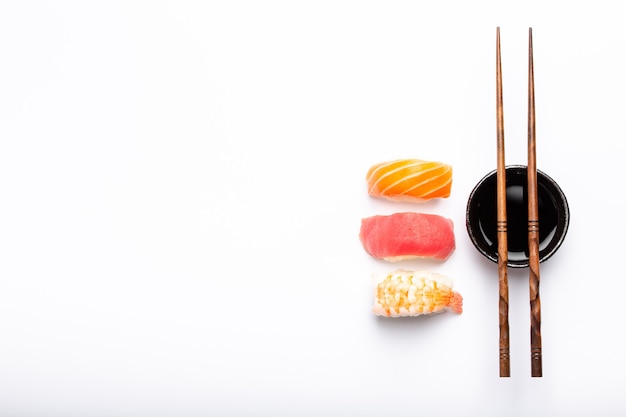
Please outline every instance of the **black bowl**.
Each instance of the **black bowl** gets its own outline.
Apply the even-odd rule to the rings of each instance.
[[[466,226],[470,239],[479,252],[497,264],[496,205],[496,169],[481,179],[469,196],[466,213]],[[522,165],[506,166],[507,207],[508,266],[515,268],[529,267],[528,255],[527,200],[527,167]],[[564,194],[556,182],[543,172],[537,170],[540,245],[539,260],[543,262],[552,256],[562,244],[568,229],[570,216],[568,203]]]

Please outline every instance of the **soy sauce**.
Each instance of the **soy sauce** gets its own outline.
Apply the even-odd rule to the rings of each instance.
[[[520,261],[527,260],[529,255],[528,244],[528,204],[526,171],[519,173],[507,172],[507,237],[509,256],[509,261]],[[493,184],[486,186],[478,208],[478,219],[481,232],[485,240],[493,251],[497,253],[497,242],[496,221],[497,217],[496,180],[494,175]],[[547,188],[538,180],[538,195],[540,252],[549,244],[556,231],[558,216],[556,203]]]

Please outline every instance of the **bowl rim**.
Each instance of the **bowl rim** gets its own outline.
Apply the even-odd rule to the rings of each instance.
[[[544,172],[537,168],[537,181],[543,185],[545,189],[549,192],[557,209],[557,222],[556,231],[547,246],[540,253],[540,262],[544,262],[553,256],[563,243],[569,227],[570,217],[569,205],[566,196],[556,181]],[[468,197],[466,209],[466,228],[470,239],[475,248],[485,257],[495,263],[497,263],[497,251],[488,250],[479,227],[475,222],[477,206],[476,200],[486,185],[498,172],[494,169],[481,178],[474,187]],[[512,268],[524,268],[529,266],[529,262],[527,258],[522,260],[508,260],[507,265]],[[519,173],[523,171],[525,176],[527,165],[506,165],[506,172]]]

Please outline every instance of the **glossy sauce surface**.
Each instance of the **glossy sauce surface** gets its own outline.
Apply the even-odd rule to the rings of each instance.
[[[507,175],[507,236],[509,255],[511,261],[528,259],[528,208],[526,175]],[[497,243],[496,226],[497,210],[495,180],[492,185],[487,186],[481,196],[478,208],[478,219],[481,233],[492,249],[497,252]],[[538,188],[539,222],[540,250],[544,249],[553,237],[556,230],[558,219],[557,207],[551,195],[539,181]]]

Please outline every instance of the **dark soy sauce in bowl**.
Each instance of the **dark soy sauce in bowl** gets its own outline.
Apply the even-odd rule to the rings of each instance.
[[[528,210],[526,166],[507,166],[506,171],[507,197],[507,224],[508,262],[509,267],[528,267]],[[497,240],[496,223],[497,213],[496,190],[496,172],[492,171],[479,182],[469,197],[466,215],[466,224],[469,236],[475,246],[481,253],[492,261],[497,262]],[[537,170],[539,216],[540,262],[548,259],[560,246],[565,236],[569,223],[569,210],[566,198],[559,186],[549,176]]]

